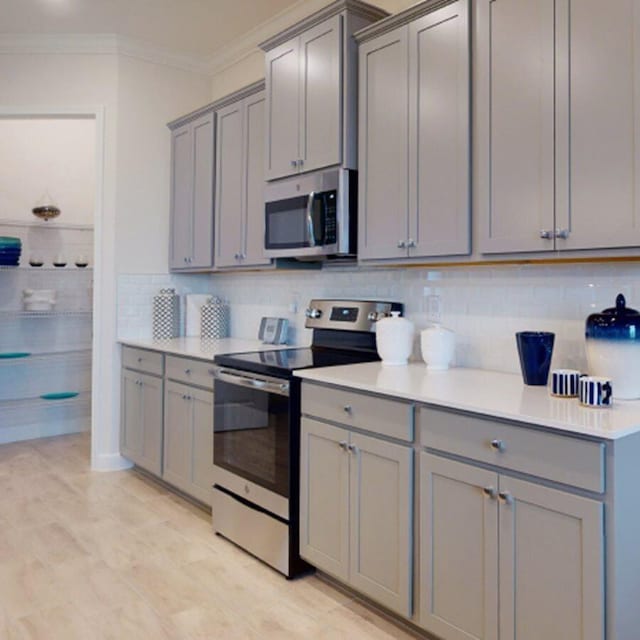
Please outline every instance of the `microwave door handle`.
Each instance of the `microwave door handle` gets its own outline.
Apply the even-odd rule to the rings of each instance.
[[[314,224],[313,219],[313,205],[315,197],[315,194],[312,190],[309,194],[307,203],[306,216],[307,227],[309,239],[309,247],[316,247],[316,240]]]

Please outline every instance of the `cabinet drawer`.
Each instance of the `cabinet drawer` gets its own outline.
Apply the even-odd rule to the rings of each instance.
[[[413,441],[413,404],[352,392],[335,388],[319,386],[303,382],[302,389],[302,413],[308,415],[354,427],[382,435],[407,441]]]
[[[195,360],[186,358],[171,356],[167,356],[166,365],[167,378],[185,383],[202,387],[209,389],[213,389],[213,363],[208,361]]]
[[[521,426],[505,424],[469,415],[420,407],[418,416],[422,447],[447,452],[494,465],[592,491],[604,492],[605,444],[548,432],[539,431]]]
[[[134,369],[161,376],[164,372],[163,354],[155,351],[123,346],[122,355],[122,366],[126,368]]]

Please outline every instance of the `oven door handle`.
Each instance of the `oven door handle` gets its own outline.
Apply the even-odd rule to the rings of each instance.
[[[214,378],[227,383],[285,396],[289,396],[289,381],[278,382],[271,381],[249,376],[235,374],[220,368],[214,368]]]

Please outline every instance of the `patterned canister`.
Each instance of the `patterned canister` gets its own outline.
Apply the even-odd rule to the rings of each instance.
[[[179,336],[179,297],[173,288],[160,289],[158,294],[153,299],[153,339],[167,339]]]
[[[204,339],[216,339],[228,337],[230,330],[229,308],[220,297],[212,297],[201,307],[201,337]]]

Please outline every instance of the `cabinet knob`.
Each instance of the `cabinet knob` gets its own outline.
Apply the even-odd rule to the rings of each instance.
[[[246,254],[242,253],[240,253],[239,256],[240,260],[244,260],[246,258]]]
[[[415,240],[411,238],[409,238],[407,242],[407,247],[410,248],[415,248],[416,244]]]
[[[570,233],[571,232],[567,229],[563,229],[557,228],[555,231],[555,237],[558,238],[562,239],[566,239],[569,237]]]
[[[400,248],[406,248],[407,245],[405,240],[399,240],[397,244],[397,247]]]
[[[490,444],[491,448],[495,450],[496,451],[501,452],[505,451],[506,447],[504,441],[499,439],[493,439]]]
[[[348,443],[345,441],[340,441],[338,444],[341,449],[346,450],[347,450]]]
[[[298,162],[298,166],[301,167],[303,166],[304,162],[304,160],[303,159],[299,159]]]
[[[184,370],[184,373],[187,375],[191,375],[192,372],[191,369],[188,368]]]
[[[484,487],[483,490],[484,495],[491,499],[495,499],[497,496],[497,490],[492,486],[487,486],[489,487]]]
[[[553,235],[552,231],[544,229],[540,231],[539,236],[542,239],[552,239],[554,234]]]
[[[291,164],[292,168],[297,168],[298,162],[297,164],[297,160],[291,160]]]
[[[348,414],[351,415],[353,410],[351,405],[346,405],[343,407],[343,411]]]
[[[501,502],[502,502],[507,505],[511,505],[514,501],[513,497],[509,492],[505,491],[506,492],[499,492],[498,496]]]
[[[347,450],[351,453],[353,454],[357,454],[358,453],[358,449],[356,445],[352,444],[348,444],[347,446]]]

